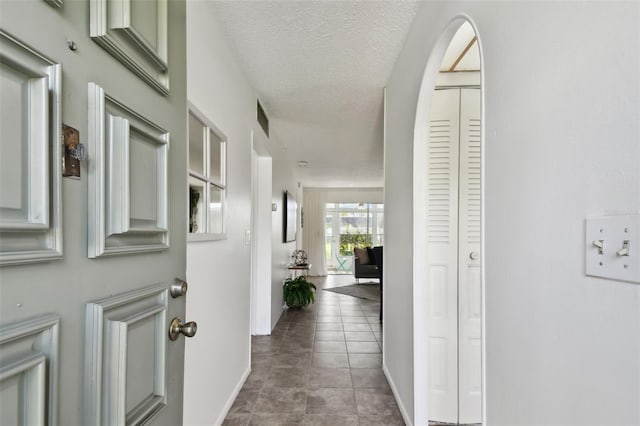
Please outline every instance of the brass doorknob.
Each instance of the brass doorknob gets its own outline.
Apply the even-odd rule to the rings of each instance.
[[[197,329],[197,322],[192,322],[182,323],[180,319],[176,317],[171,322],[169,330],[169,338],[173,341],[177,340],[181,333],[186,337],[192,337],[196,335]]]

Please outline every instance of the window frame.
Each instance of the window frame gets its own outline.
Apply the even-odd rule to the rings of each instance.
[[[203,174],[192,170],[189,157],[189,152],[191,148],[191,141],[189,133],[189,124],[187,128],[187,209],[188,213],[187,232],[187,242],[208,241],[222,240],[227,239],[227,165],[227,146],[228,140],[225,134],[206,117],[196,106],[188,102],[188,123],[191,116],[203,125]],[[210,208],[203,208],[198,216],[202,218],[202,224],[205,228],[205,232],[189,232],[189,222],[191,218],[190,201],[190,188],[199,184],[204,188],[202,206],[208,206],[212,187],[220,190],[221,198],[221,211],[220,215],[221,221],[221,232],[210,232]],[[220,182],[210,175],[211,145],[217,141],[220,145]]]

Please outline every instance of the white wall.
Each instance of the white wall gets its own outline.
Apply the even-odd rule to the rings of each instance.
[[[187,300],[187,320],[196,320],[199,326],[197,337],[186,342],[185,366],[184,424],[189,426],[212,425],[222,420],[250,368],[250,245],[245,243],[245,232],[251,228],[251,131],[262,132],[256,122],[256,94],[243,74],[216,23],[216,18],[208,2],[187,2],[187,59],[189,100],[228,137],[227,152],[227,240],[189,243],[187,249],[187,278],[189,285]],[[273,156],[274,196],[282,202],[282,192],[285,188],[295,190],[291,172],[284,160],[282,151],[272,137],[267,148]],[[272,216],[280,215],[280,222],[274,221],[272,250],[275,263],[294,243],[283,246],[281,236],[281,209]],[[273,268],[273,285],[279,281],[279,299],[282,306],[281,285],[284,271]],[[278,297],[274,288],[274,304]]]
[[[272,243],[272,159],[266,148],[266,135],[253,132],[252,183],[252,226],[251,237],[252,241],[251,298],[251,335],[270,335],[272,330],[271,305],[272,281],[272,258],[271,253]]]
[[[291,256],[297,245],[297,241],[301,239],[301,231],[299,225],[302,202],[302,193],[298,189],[298,184],[296,176],[290,167],[287,158],[281,154],[273,157],[273,194],[272,203],[277,203],[277,211],[272,212],[272,279],[271,316],[273,328],[282,314],[284,303],[282,286],[284,279],[290,274],[286,266],[291,263]],[[283,243],[283,213],[286,207],[283,203],[283,196],[285,189],[295,197],[297,205],[297,223],[296,242]],[[278,138],[272,133],[272,138]]]
[[[482,49],[485,111],[485,213],[487,417],[488,425],[640,425],[640,285],[584,276],[584,220],[587,216],[615,212],[638,212],[640,208],[640,4],[636,2],[531,2],[427,2],[419,12],[388,85],[385,160],[385,367],[405,411],[412,418],[415,406],[425,405],[426,395],[413,401],[413,329],[412,316],[413,278],[413,254],[412,205],[414,117],[425,65],[440,33],[457,14],[466,13],[476,26]]]

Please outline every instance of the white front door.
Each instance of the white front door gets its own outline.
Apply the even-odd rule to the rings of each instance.
[[[132,0],[123,2],[112,0],[26,0],[2,2],[0,17],[0,301],[0,423],[34,425],[119,425],[132,424],[177,425],[182,423],[184,352],[185,337],[169,340],[169,328],[174,317],[184,321],[185,296],[178,291],[171,295],[169,287],[185,277],[186,227],[186,138],[185,2]],[[67,154],[65,172],[80,173],[80,177],[62,177],[62,138],[73,148],[79,141],[86,149],[87,158],[78,164]],[[186,334],[195,332],[193,326],[181,329]]]
[[[480,89],[449,89],[435,91],[431,109],[428,154],[428,258],[429,370],[429,403],[430,419],[450,423],[480,423],[481,409],[480,238]]]

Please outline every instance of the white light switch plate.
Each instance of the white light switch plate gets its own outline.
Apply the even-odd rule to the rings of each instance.
[[[640,284],[640,215],[627,215],[623,216],[607,216],[586,218],[586,239],[585,243],[586,257],[586,274],[592,276],[632,282]],[[617,253],[624,248],[624,241],[628,241],[628,257]],[[602,240],[602,254],[599,253],[599,249],[593,242]]]

